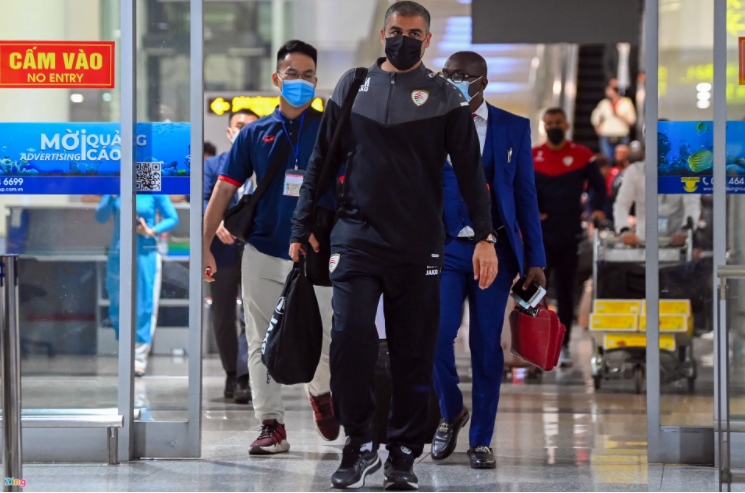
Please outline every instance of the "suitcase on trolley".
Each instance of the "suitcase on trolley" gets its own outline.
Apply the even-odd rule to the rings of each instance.
[[[565,327],[561,324],[556,313],[543,306],[539,306],[535,316],[526,313],[518,308],[514,309],[510,315],[510,325],[512,340],[511,352],[517,356],[546,371],[550,371],[557,366],[562,345],[566,331]]]

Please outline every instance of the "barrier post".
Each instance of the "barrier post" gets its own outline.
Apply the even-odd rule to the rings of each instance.
[[[18,314],[18,257],[14,255],[0,255],[0,348],[2,352],[2,365],[0,371],[0,384],[2,388],[2,413],[4,491],[22,491],[21,486],[15,484],[22,482],[22,472],[21,382],[20,367],[20,340]]]

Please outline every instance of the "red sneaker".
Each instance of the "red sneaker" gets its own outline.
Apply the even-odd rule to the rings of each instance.
[[[290,449],[290,445],[286,439],[287,437],[285,426],[276,420],[265,420],[262,424],[261,432],[257,440],[252,443],[248,453],[251,455],[268,455],[288,452]]]
[[[334,415],[333,410],[330,392],[319,396],[310,395],[310,400],[314,413],[316,428],[320,436],[325,440],[332,441],[338,438],[340,431],[340,426]]]

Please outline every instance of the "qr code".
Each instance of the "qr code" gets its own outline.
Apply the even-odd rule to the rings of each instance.
[[[138,162],[136,165],[136,174],[135,179],[136,191],[152,191],[159,192],[162,188],[162,162]]]

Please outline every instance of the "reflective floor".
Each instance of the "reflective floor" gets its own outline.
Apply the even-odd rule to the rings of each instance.
[[[573,349],[577,363],[572,370],[546,375],[543,384],[504,383],[493,446],[499,463],[496,471],[471,471],[466,454],[467,439],[461,441],[455,454],[443,463],[434,464],[426,455],[416,467],[422,490],[464,491],[713,491],[717,488],[715,468],[648,465],[646,459],[646,397],[633,394],[633,384],[620,381],[607,383],[600,392],[594,392],[589,375],[590,339],[578,336]],[[291,452],[278,457],[248,457],[246,448],[257,435],[258,424],[249,406],[236,405],[222,399],[223,379],[218,359],[205,360],[203,440],[202,460],[150,460],[116,466],[25,464],[26,491],[292,491],[329,490],[329,477],[338,465],[343,441],[323,442],[314,431],[311,409],[301,386],[285,388],[286,421]],[[186,360],[167,357],[154,358],[151,375],[137,381],[138,405],[142,406],[142,419],[171,419],[185,417],[186,387]],[[108,376],[56,377],[59,390],[50,392],[49,378],[24,375],[24,408],[60,406],[81,407],[79,399],[71,400],[71,389],[99,388],[99,396],[115,391],[115,364],[112,360],[113,371]],[[711,423],[710,373],[703,372],[696,395],[688,395],[682,384],[666,385],[662,402],[664,421],[677,424],[704,421]],[[470,396],[467,356],[460,345],[463,390]],[[382,472],[370,477],[366,486],[376,491],[382,489]],[[110,399],[106,397],[100,400],[101,406]]]

